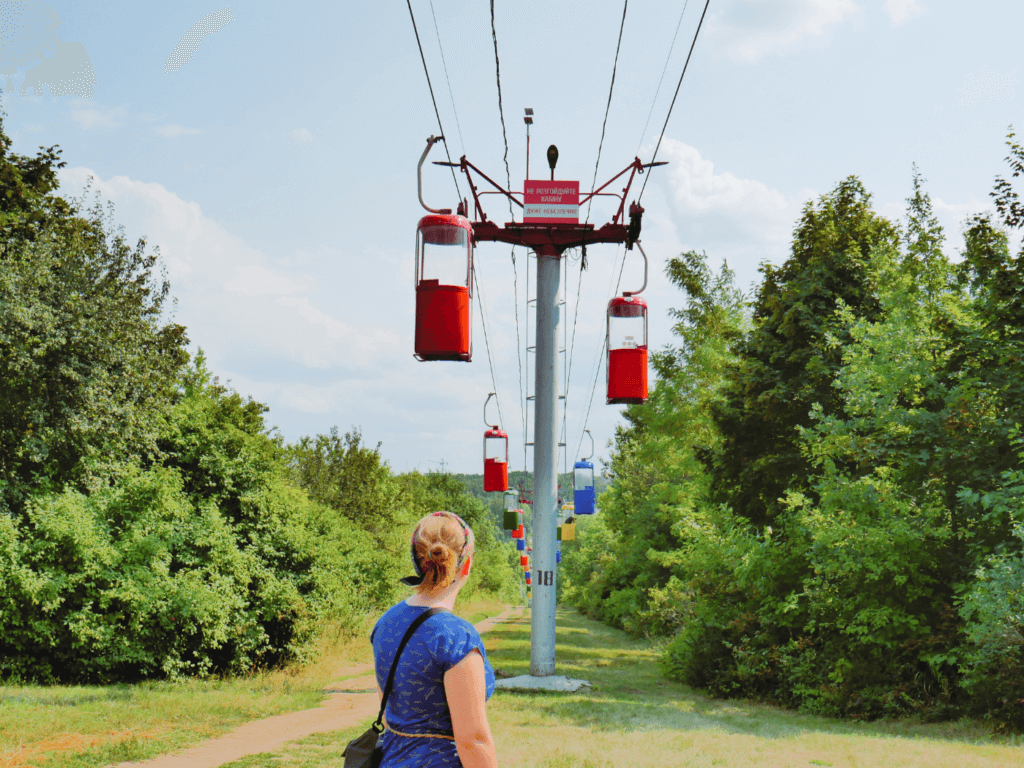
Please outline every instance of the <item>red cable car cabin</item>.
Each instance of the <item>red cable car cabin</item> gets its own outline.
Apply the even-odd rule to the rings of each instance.
[[[641,404],[648,398],[647,371],[648,344],[647,339],[647,305],[641,297],[633,295],[613,298],[609,303],[607,314],[607,344],[608,350],[607,373],[607,404]]]
[[[417,229],[415,280],[416,302],[415,357],[419,360],[471,361],[472,352],[471,323],[473,233],[470,221],[464,215],[425,215],[419,222]]]
[[[508,437],[506,432],[496,428],[484,432],[484,492],[503,492],[508,490]]]

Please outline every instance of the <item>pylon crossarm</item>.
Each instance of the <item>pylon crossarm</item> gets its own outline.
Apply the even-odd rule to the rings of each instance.
[[[475,210],[481,223],[487,223],[488,219],[479,198],[484,194],[502,194],[523,209],[525,204],[515,197],[516,193],[506,189],[489,177],[464,157],[460,158],[459,164],[443,161],[434,161],[434,165],[457,168],[465,173],[474,199]],[[595,196],[609,195],[619,198],[620,204],[612,220],[612,225],[617,225],[624,213],[626,199],[635,175],[644,173],[645,169],[667,164],[667,160],[643,164],[639,158],[634,158],[634,161],[604,184],[581,198],[578,205],[582,205]],[[622,193],[602,193],[602,191],[629,171],[630,174]],[[494,192],[480,192],[473,180],[470,170],[474,171],[494,188]],[[577,242],[576,245],[583,245],[592,242],[623,242],[623,238],[611,241],[601,239],[592,241],[584,239]],[[515,242],[510,239],[503,242]],[[474,230],[479,225],[474,224]]]
[[[626,173],[632,171],[621,195],[614,193],[607,193],[620,199],[620,205],[612,220],[612,224],[617,223],[623,215],[625,202],[634,177],[637,173],[644,174],[644,169],[667,164],[667,161],[643,164],[638,157],[633,162],[600,187],[582,197],[579,202],[581,206],[593,197],[601,194],[603,190]]]
[[[624,224],[608,224],[596,229],[591,225],[551,225],[547,224],[535,225],[515,223],[507,223],[503,228],[491,221],[473,222],[474,238],[477,242],[500,242],[522,246],[533,249],[543,246],[552,246],[559,251],[583,245],[602,244],[616,244],[625,242],[628,230]]]
[[[643,165],[638,157],[631,164],[617,174],[604,184],[581,198],[579,202],[581,206],[595,196],[599,195],[607,187],[627,172],[632,171],[625,187],[623,188],[621,196],[615,193],[610,193],[620,199],[620,205],[616,213],[612,219],[612,223],[617,223],[619,218],[623,213],[626,196],[637,171],[643,174]]]
[[[473,181],[470,170],[474,171],[495,188],[496,192],[505,196],[521,208],[525,207],[523,203],[515,198],[513,193],[503,187],[489,177],[463,156],[458,164],[441,161],[434,161],[435,165],[451,167],[457,167],[465,173],[474,198],[475,207],[481,221],[487,222],[487,218],[478,197],[489,192],[478,192],[477,188]]]

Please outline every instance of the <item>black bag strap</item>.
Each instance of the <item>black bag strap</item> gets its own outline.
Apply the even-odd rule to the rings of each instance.
[[[380,712],[372,727],[380,734],[383,730],[383,719],[388,698],[392,690],[396,672],[401,655],[407,643],[418,628],[428,619],[432,616],[441,613],[452,613],[448,609],[433,607],[424,612],[413,621],[406,632],[397,650],[391,666],[381,702]]]

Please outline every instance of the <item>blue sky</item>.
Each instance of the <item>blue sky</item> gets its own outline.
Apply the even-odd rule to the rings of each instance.
[[[33,62],[18,65],[3,99],[6,130],[22,155],[56,143],[63,148],[62,193],[78,197],[89,175],[132,241],[144,235],[160,251],[178,301],[175,319],[188,327],[193,351],[202,346],[215,373],[271,407],[267,419],[288,438],[357,426],[395,469],[481,471],[482,405],[492,387],[477,296],[473,363],[418,363],[412,359],[414,233],[421,211],[416,198],[415,166],[427,135],[439,133],[406,3],[207,3],[141,4],[53,1],[58,41],[84,45],[96,77],[91,97],[18,91],[28,71],[58,50],[52,44]],[[987,207],[994,175],[1004,172],[1006,127],[1023,124],[1018,40],[1024,9],[1019,3],[922,0],[713,0],[657,158],[671,163],[653,172],[644,197],[644,247],[650,258],[651,346],[673,343],[667,311],[684,300],[664,277],[664,260],[688,248],[706,252],[715,267],[726,259],[745,289],[756,283],[758,263],[783,261],[801,206],[852,173],[861,177],[883,215],[900,218],[916,161],[956,254],[963,217]],[[524,107],[534,107],[531,172],[541,173],[548,143],[560,147],[558,178],[592,182],[623,7],[622,2],[496,2],[496,26],[512,185],[521,190],[525,155]],[[451,155],[463,155],[497,180],[506,178],[488,1],[412,0]],[[683,2],[630,0],[597,179],[600,185],[638,156],[651,157],[704,2],[690,0],[669,57]],[[608,246],[591,248],[581,284],[578,259],[568,261],[567,327],[576,326],[566,418],[571,467],[585,422],[605,458],[621,408],[604,404],[597,354],[623,250]],[[518,252],[515,272],[508,246],[484,243],[476,254],[503,424],[512,437],[512,469],[524,468],[522,397],[520,359],[526,364],[526,254]],[[168,73],[164,63],[196,22],[226,7],[232,19],[201,39],[190,60]],[[0,61],[41,17],[31,3],[2,2],[4,18],[34,20],[4,29]],[[425,179],[425,198],[433,206],[455,206],[451,176],[431,167]],[[642,268],[634,250],[625,264],[622,289],[639,284]],[[611,211],[595,204],[590,221],[604,223]],[[490,199],[490,218],[505,222],[497,201]]]

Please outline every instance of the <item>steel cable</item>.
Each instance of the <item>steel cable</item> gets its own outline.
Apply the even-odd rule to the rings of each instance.
[[[463,154],[465,154],[465,143],[461,131],[461,126],[458,117],[453,94],[442,45],[435,13],[432,0],[430,0],[430,5],[442,61],[454,114],[460,139],[460,143],[463,149]],[[452,169],[453,174],[455,169]]]
[[[444,131],[435,98],[423,50],[411,5],[411,0],[407,0],[407,3],[424,69],[433,105],[442,137],[444,136]],[[455,174],[454,167],[450,167],[453,178],[457,191],[460,202],[462,199],[462,195]],[[451,163],[451,159],[447,144],[445,140],[445,151],[448,158],[448,162]]]
[[[658,151],[663,138],[683,80],[708,8],[711,0],[706,0],[705,7],[703,11],[699,22],[676,89],[669,109],[651,161],[653,163],[656,159]],[[644,184],[638,197],[638,203],[642,196],[649,178],[651,174],[647,174],[644,181]]]

